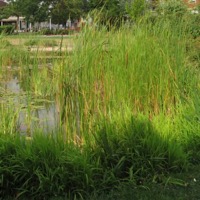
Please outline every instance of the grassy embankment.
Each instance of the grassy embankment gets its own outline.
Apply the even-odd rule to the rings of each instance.
[[[17,125],[17,118],[23,106],[19,104],[16,109],[13,102],[14,94],[9,94],[2,89],[1,93],[0,128],[1,132],[0,143],[0,154],[1,158],[0,173],[1,196],[6,197],[10,195],[16,198],[30,197],[35,199],[56,196],[65,196],[73,198],[89,198],[88,195],[93,193],[97,194],[107,192],[125,186],[134,190],[150,182],[168,184],[172,183],[186,187],[186,183],[169,177],[171,173],[186,171],[190,165],[199,165],[200,159],[200,114],[199,55],[193,50],[192,39],[186,30],[187,26],[186,21],[157,20],[154,24],[145,21],[130,28],[124,26],[118,30],[111,30],[90,28],[82,32],[74,42],[73,52],[59,51],[52,54],[62,56],[53,60],[45,59],[40,59],[41,51],[28,52],[23,46],[13,46],[7,37],[1,37],[1,45],[3,50],[0,52],[1,80],[9,78],[10,70],[6,66],[16,66],[23,94],[27,100],[27,109],[29,114],[33,106],[33,99],[54,99],[61,117],[57,132],[47,135],[42,135],[40,130],[35,131],[30,141],[20,135]],[[37,38],[32,38],[28,43],[39,44]],[[118,198],[111,192],[112,198]],[[47,66],[51,60],[51,68]]]

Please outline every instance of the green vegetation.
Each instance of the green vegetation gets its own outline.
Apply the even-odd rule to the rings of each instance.
[[[5,26],[0,26],[0,34],[12,34],[14,31],[14,26],[10,25],[3,25]]]
[[[50,17],[52,18],[52,22],[54,23],[65,24],[68,17],[74,18],[78,18],[83,14],[84,6],[82,0],[75,0],[71,1],[65,0],[33,0],[35,1],[29,0],[8,0],[8,5],[3,8],[2,13],[2,17],[17,16],[17,17],[22,16],[26,17],[26,21],[33,23],[38,22],[42,22],[46,21]]]
[[[173,18],[160,14],[158,18],[147,13],[130,27],[125,24],[117,28],[113,27],[108,30],[105,26],[101,25],[90,27],[86,26],[78,36],[73,36],[70,40],[63,37],[50,39],[53,41],[41,43],[47,38],[36,35],[19,37],[2,36],[0,43],[5,48],[0,53],[0,119],[0,196],[7,198],[28,199],[128,199],[135,196],[136,199],[173,199],[180,191],[179,199],[198,199],[197,193],[199,188],[198,175],[193,172],[194,177],[188,177],[189,171],[198,169],[200,162],[200,79],[198,45],[198,38],[192,34],[190,21],[193,16],[186,14]],[[42,129],[38,126],[32,130],[32,121],[40,121],[31,113],[45,101],[54,101],[59,118],[56,130],[44,134]],[[14,93],[2,85],[12,78],[16,72],[21,91]],[[18,118],[21,112],[26,112],[27,133],[22,135]],[[193,186],[197,189],[184,195],[183,190],[187,189]],[[51,46],[52,52],[44,51],[43,48]],[[10,45],[4,45],[8,40]],[[157,192],[159,187],[163,192]],[[173,192],[168,192],[172,188]]]

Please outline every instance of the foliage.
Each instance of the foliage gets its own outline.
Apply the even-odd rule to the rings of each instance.
[[[187,7],[184,3],[184,2],[180,0],[176,1],[178,0],[169,0],[171,1],[167,1],[161,4],[159,4],[158,8],[157,6],[157,11],[161,14],[166,17],[181,17],[187,13]]]
[[[13,0],[8,0],[9,4],[3,9],[6,11],[4,11],[7,17],[12,16],[16,16],[18,17],[22,15],[23,1],[21,0],[16,1],[16,2]]]
[[[46,136],[35,132],[33,138],[28,138],[1,134],[0,144],[1,148],[0,152],[1,164],[0,171],[2,175],[1,189],[1,196],[24,197],[36,198],[39,197],[48,198],[49,196],[60,195],[73,196],[77,195],[85,196],[86,194],[95,190],[100,191],[110,190],[114,187],[116,188],[120,182],[129,183],[135,185],[143,184],[157,175],[177,170],[184,169],[187,162],[187,157],[180,145],[174,145],[170,138],[163,137],[156,132],[149,121],[142,116],[137,119],[133,117],[124,119],[114,115],[110,122],[104,119],[99,123],[94,142],[90,140],[87,145],[80,147],[73,143],[65,142],[62,137],[52,135]]]
[[[53,35],[54,34],[54,30],[46,29],[42,29],[41,32],[42,34],[47,35]]]
[[[57,2],[52,9],[50,14],[52,18],[52,22],[56,24],[58,23],[61,24],[66,24],[66,20],[69,18],[75,19],[79,18],[81,14],[82,2],[81,0],[75,0],[71,1],[67,0],[61,0]]]
[[[105,24],[106,23],[107,23],[115,25],[120,22],[120,20],[124,17],[125,13],[125,3],[124,1],[112,0],[100,0],[102,1],[94,0],[90,0],[89,3],[89,7],[91,11],[94,10],[101,10],[101,22]]]
[[[3,25],[5,26],[0,26],[0,34],[12,34],[14,31],[14,26],[10,25]]]
[[[45,3],[44,5],[41,0],[34,0],[36,1],[28,0],[9,0],[9,3],[7,7],[6,6],[8,16],[12,15],[17,16],[24,16],[28,21],[33,22],[38,22],[45,21],[47,17],[48,13],[48,7]]]
[[[134,1],[127,4],[126,5],[126,10],[129,16],[130,17],[134,20],[136,20],[142,16],[143,14],[144,16],[146,9],[147,11],[147,6],[148,4],[146,0],[134,0]]]
[[[135,182],[151,175],[173,169],[174,170],[180,170],[177,168],[182,167],[187,163],[187,157],[181,146],[177,145],[171,141],[170,142],[170,138],[164,137],[156,131],[149,120],[143,116],[133,117],[127,118],[127,116],[122,118],[118,115],[119,116],[113,116],[109,121],[107,120],[100,123],[99,122],[97,132],[95,135],[95,142],[93,152],[95,158],[99,161],[103,168],[108,170],[108,173],[113,173],[113,178],[124,180],[127,180]]]
[[[48,29],[44,29],[40,31],[42,32],[41,33],[45,35],[69,35],[72,31],[73,33],[73,30],[63,29],[52,30]]]
[[[64,144],[63,141],[58,138],[54,140],[44,136],[35,136],[32,141],[26,140],[26,138],[13,138],[7,135],[6,137],[1,137],[0,141],[1,145],[0,153],[1,163],[0,171],[1,175],[1,191],[0,195],[5,197],[9,195],[13,197],[19,198],[23,196],[34,198],[38,197],[42,198],[57,195],[71,194],[75,195],[80,192],[87,191],[90,185],[87,179],[90,178],[89,181],[91,181],[90,174],[90,167],[87,162],[86,157],[82,155],[78,148],[71,144]]]
[[[5,81],[13,76],[6,66],[17,66],[20,85],[23,91],[19,94],[11,94],[0,87],[0,98],[1,102],[0,115],[0,172],[1,196],[14,198],[47,199],[51,196],[62,195],[66,197],[87,199],[87,195],[95,191],[99,193],[108,192],[120,187],[122,183],[129,185],[133,188],[142,186],[149,181],[154,183],[161,182],[165,184],[172,182],[184,185],[184,183],[170,178],[166,180],[166,174],[187,169],[188,164],[200,164],[200,158],[200,108],[200,87],[199,83],[200,71],[195,62],[189,59],[191,55],[191,36],[188,32],[189,22],[185,16],[173,15],[174,18],[160,16],[151,24],[146,16],[135,22],[134,26],[129,27],[125,25],[118,28],[113,27],[109,31],[103,26],[86,27],[76,36],[72,36],[73,42],[68,41],[69,37],[58,37],[59,50],[59,59],[55,58],[49,65],[49,57],[56,55],[51,52],[43,53],[37,45],[34,52],[22,45],[22,41],[28,38],[28,44],[46,45],[43,40],[56,40],[56,37],[32,36],[16,36],[17,41],[21,38],[18,46],[9,47],[0,52],[1,79]],[[58,129],[52,133],[45,134],[35,129],[31,138],[18,133],[18,115],[25,106],[32,115],[33,99],[40,96],[48,100],[53,99],[59,115]],[[66,46],[71,47],[73,51],[69,53],[66,49],[61,55],[62,41],[67,38]],[[16,106],[19,110],[15,109],[16,97],[24,106]],[[0,36],[8,40],[13,37]],[[48,56],[41,60],[40,56]],[[46,44],[55,44],[50,41]],[[18,98],[21,94],[23,99]]]
[[[65,24],[68,17],[76,18],[80,16],[82,7],[82,1],[80,0],[72,0],[74,1],[64,0],[59,1],[57,0],[47,0],[43,1],[39,0],[31,1],[33,0],[10,0],[8,5],[6,9],[7,9],[7,15],[24,16],[25,16],[27,20],[33,23],[36,22],[41,22],[47,20],[47,18],[51,16],[52,20],[52,22],[56,23]]]
[[[196,14],[190,14],[189,18],[188,19],[190,22],[190,24],[188,28],[189,33],[194,37],[192,38],[196,38],[200,37],[200,28],[199,30],[200,24],[200,13]]]
[[[6,18],[7,16],[5,11],[5,7],[7,6],[4,6],[0,7],[0,19]]]

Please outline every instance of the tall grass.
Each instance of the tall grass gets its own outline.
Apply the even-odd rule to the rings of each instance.
[[[10,195],[16,198],[26,197],[30,197],[34,199],[38,197],[42,199],[47,196],[64,195],[70,196],[70,193],[78,195],[80,193],[86,192],[90,186],[88,181],[92,180],[89,176],[90,170],[90,166],[85,156],[80,152],[78,148],[71,144],[64,144],[62,140],[57,137],[53,139],[49,137],[41,136],[35,134],[32,140],[30,141],[23,138],[6,136],[1,136],[1,165],[0,170],[2,175],[1,178],[1,197]]]
[[[197,98],[199,87],[198,83],[199,73],[187,64],[188,51],[187,51],[188,35],[186,31],[185,20],[175,24],[170,20],[163,20],[153,24],[147,24],[143,21],[139,24],[130,29],[123,27],[116,31],[115,30],[108,32],[105,28],[95,29],[86,29],[79,38],[75,51],[71,58],[61,65],[61,81],[60,86],[64,96],[67,98],[65,111],[67,120],[74,118],[75,125],[71,125],[75,128],[74,132],[78,132],[77,125],[78,123],[82,132],[87,125],[90,131],[94,121],[102,115],[106,118],[110,115],[117,109],[123,114],[123,110],[127,107],[136,115],[142,113],[149,116],[149,120],[160,114],[173,117],[178,112],[179,108],[186,107]],[[63,109],[65,106],[61,104]],[[72,124],[70,121],[66,123]]]
[[[13,100],[12,98],[6,97],[9,98],[5,100],[8,102],[4,103],[0,102],[0,125],[1,133],[6,134],[4,135],[11,134],[16,134],[18,131],[18,120],[20,109],[21,108],[17,108],[16,110],[14,103],[12,102]]]
[[[2,129],[0,138],[1,178],[2,196],[45,198],[56,195],[78,197],[83,198],[95,190],[101,192],[116,187],[121,183],[129,183],[133,186],[142,184],[148,180],[162,179],[163,175],[173,171],[186,170],[189,163],[199,163],[200,159],[199,147],[200,139],[199,107],[200,101],[199,70],[190,58],[190,46],[187,42],[191,39],[187,31],[187,23],[185,19],[175,20],[161,18],[152,22],[145,19],[140,21],[132,27],[123,26],[116,30],[115,28],[108,30],[103,26],[86,27],[74,42],[74,48],[72,53],[67,52],[61,59],[53,62],[51,68],[39,68],[39,51],[11,55],[17,57],[18,64],[21,64],[19,71],[23,89],[27,94],[27,110],[31,111],[31,101],[33,96],[55,99],[60,117],[59,132],[47,135],[35,132],[30,140],[14,134],[15,120],[12,116],[12,108],[6,112],[3,106],[0,114],[5,120],[0,125],[6,127],[7,136]],[[7,63],[2,55],[2,68]],[[34,59],[29,63],[31,55]]]
[[[163,174],[172,171],[184,169],[187,165],[187,156],[180,145],[161,135],[154,129],[149,121],[142,116],[137,118],[123,118],[116,116],[115,119],[109,120],[110,124],[104,120],[98,126],[97,131],[93,139],[94,141],[80,147],[73,143],[64,141],[59,135],[46,135],[35,132],[31,140],[21,137],[1,134],[0,145],[1,143],[1,165],[0,169],[1,175],[1,196],[6,196],[10,195],[17,198],[26,197],[30,197],[34,199],[38,197],[43,198],[51,197],[55,195],[86,198],[89,193],[107,191],[118,187],[120,183],[130,183],[132,186],[144,184],[147,180],[158,179],[163,182]],[[118,121],[118,126],[115,125]]]

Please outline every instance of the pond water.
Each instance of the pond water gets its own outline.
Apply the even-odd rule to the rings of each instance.
[[[20,110],[19,111],[17,122],[18,131],[22,134],[30,136],[36,130],[41,131],[45,133],[55,132],[58,128],[59,116],[56,107],[55,102],[47,99],[44,99],[32,96],[22,89],[17,73],[12,73],[4,80],[0,80],[0,103],[6,106],[14,106],[16,110]]]

